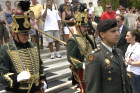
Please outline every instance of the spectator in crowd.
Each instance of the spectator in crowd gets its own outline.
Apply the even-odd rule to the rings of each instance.
[[[19,1],[15,1],[14,5],[15,7],[15,9],[12,9],[13,14],[18,14],[16,15],[20,14],[23,14],[23,12],[19,6],[18,3],[19,5]]]
[[[129,27],[128,19],[125,15],[126,13],[125,9],[126,10],[123,6],[120,6],[119,10],[121,15],[125,16],[124,17],[124,23],[123,24],[128,27]]]
[[[77,8],[79,4],[79,1],[77,0],[72,0],[72,4],[71,2],[72,6],[72,11],[75,13],[77,13]]]
[[[126,13],[129,13],[130,12],[128,6],[126,9]]]
[[[71,11],[71,5],[68,1],[66,4],[66,8],[62,15],[62,22],[65,22],[69,27],[73,27],[74,25],[74,13],[75,12]],[[69,37],[69,31],[68,27],[64,24],[64,31],[65,41],[67,41]]]
[[[9,34],[10,32],[13,37],[13,35],[11,29],[12,18],[13,12],[12,14],[11,3],[10,1],[6,1],[5,6],[6,4],[7,9],[3,12],[4,21],[6,25],[6,27],[9,32]]]
[[[134,8],[130,7],[129,9],[130,11],[129,12],[130,14],[134,14]]]
[[[118,25],[118,30],[120,34],[118,44],[117,42],[117,47],[121,49],[122,50],[124,55],[125,55],[126,50],[128,46],[128,44],[126,40],[125,41],[126,34],[129,29],[125,26],[123,24],[124,20],[124,16],[123,16],[119,14],[117,14],[116,17],[117,23],[118,21],[117,27]]]
[[[34,16],[34,12],[32,10],[30,13],[30,22],[31,26],[36,27],[34,28],[38,28],[37,21]],[[31,28],[31,30],[35,33],[30,34],[31,38],[31,41],[37,43],[37,38],[36,40],[37,36],[36,38],[36,33],[35,29]]]
[[[55,5],[54,0],[52,0],[53,4],[52,5],[52,9],[57,10],[58,10],[58,8],[56,4]],[[46,3],[44,3],[43,7],[45,10],[46,6]]]
[[[47,0],[46,7],[47,8],[43,10],[41,14],[43,19],[45,20],[44,29],[44,31],[48,34],[57,38],[60,39],[60,34],[59,29],[61,22],[60,23],[61,19],[59,16],[58,12],[56,10],[52,9],[52,1],[51,0]],[[49,37],[46,37],[48,42],[49,42],[49,47],[51,54],[51,59],[54,59],[55,57],[53,49],[53,39]],[[59,41],[55,41],[56,51],[56,57],[61,58],[61,55],[59,53]]]
[[[94,10],[93,3],[91,2],[89,2],[88,13],[88,19],[89,21],[93,21],[93,19],[94,13],[93,15]]]
[[[3,37],[6,44],[9,40],[9,35],[7,30],[6,29],[3,18],[3,10],[1,4],[0,5],[0,48],[2,44],[3,46]]]
[[[99,23],[101,16],[103,12],[103,9],[101,5],[101,0],[98,0],[97,3],[98,5],[94,7],[94,14],[95,16],[94,21],[97,23]]]
[[[43,28],[43,22],[41,18],[41,13],[43,9],[43,6],[37,2],[39,1],[37,0],[32,0],[32,5],[30,6],[30,10],[34,12],[35,19],[37,19],[38,28],[43,31],[44,31]],[[39,46],[41,50],[43,47],[43,40],[42,33],[39,33]]]
[[[65,10],[65,6],[68,1],[69,3],[69,0],[64,0],[64,4],[61,4],[58,9],[59,13],[59,15],[62,19],[62,14]]]
[[[140,15],[137,19],[137,21],[135,23],[135,29],[136,29],[140,31]]]
[[[106,6],[106,12],[104,12],[101,16],[101,21],[107,19],[115,19],[115,16],[116,12],[112,10],[112,5],[109,3],[107,3]]]
[[[132,75],[131,82],[134,88],[134,92],[132,93],[140,93],[140,32],[139,32],[136,30],[130,30],[132,31],[128,31],[126,37],[127,42],[130,43],[125,54],[125,62],[129,65],[128,68],[130,65],[130,69],[127,70],[130,72],[131,72],[131,77]]]

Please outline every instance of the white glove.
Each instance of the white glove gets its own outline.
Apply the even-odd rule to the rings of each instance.
[[[44,85],[40,88],[44,90],[47,89],[47,85],[45,81],[44,80]]]
[[[85,63],[83,63],[83,67],[82,67],[85,71]]]
[[[19,82],[27,80],[30,78],[30,75],[28,71],[23,71],[17,75],[17,82]]]

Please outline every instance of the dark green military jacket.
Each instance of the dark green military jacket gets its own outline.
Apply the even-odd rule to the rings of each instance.
[[[17,62],[14,60],[19,60],[19,58],[18,56],[14,57],[15,56],[17,52],[15,52],[15,48],[11,42],[10,42],[0,48],[0,83],[1,83],[6,86],[6,90],[8,91],[12,91],[17,93],[21,93],[23,92],[20,91],[22,90],[26,90],[23,93],[24,93],[26,93],[29,87],[27,86],[29,86],[29,82],[31,83],[30,81],[26,82],[18,83],[17,80],[17,76],[20,72],[22,68],[19,67],[22,67],[17,65],[21,65],[19,61]],[[26,69],[28,69],[31,75],[33,74],[36,76],[32,77],[32,76],[30,77],[35,78],[36,82],[35,80],[34,83],[31,87],[32,87],[31,91],[33,90],[37,90],[35,91],[40,90],[40,82],[38,82],[42,79],[45,79],[45,75],[43,73],[42,61],[39,58],[38,52],[36,48],[37,48],[35,44],[31,42],[28,43],[30,44],[28,48],[24,49],[19,46],[17,46],[18,51],[21,52],[18,54],[21,55],[20,58],[26,62],[22,64],[24,64]],[[25,51],[27,50],[25,49],[29,49],[30,52]],[[30,50],[34,51],[32,54]],[[23,56],[25,57],[23,59],[21,56]],[[29,58],[31,57],[35,57],[33,58]],[[11,52],[11,53],[9,52],[10,50]],[[26,87],[27,89],[27,90],[25,89]],[[25,53],[27,52],[27,54]],[[31,61],[32,59],[32,63]],[[29,56],[30,54],[30,57]],[[15,61],[12,61],[13,60]],[[31,62],[28,62],[29,61]],[[18,67],[15,67],[16,66]],[[33,88],[34,86],[34,89]]]
[[[96,46],[94,39],[92,35],[82,36],[80,33],[76,32],[78,33],[74,34],[75,38],[73,36],[68,39],[67,44],[67,58],[68,60],[74,68],[79,69],[81,69],[83,65],[84,62],[85,64],[85,56],[83,55],[88,55]],[[75,39],[76,37],[76,41]],[[78,44],[77,42],[78,40]],[[83,52],[81,51],[83,50]],[[81,49],[82,47],[82,50]]]
[[[89,55],[89,59],[87,63],[86,61],[85,75],[86,93],[132,93],[131,90],[130,83],[127,75],[125,61],[124,63],[123,55],[122,51],[120,49],[116,49],[117,52],[119,56],[119,62],[116,58],[102,43],[99,48],[94,51],[93,52],[93,53]]]

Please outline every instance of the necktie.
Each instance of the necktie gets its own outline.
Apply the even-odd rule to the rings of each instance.
[[[119,62],[119,56],[115,48],[112,50],[112,52]]]

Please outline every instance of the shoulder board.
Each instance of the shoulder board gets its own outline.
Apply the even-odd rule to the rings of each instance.
[[[99,51],[100,51],[100,47],[99,47],[95,49],[91,52],[93,54]]]

